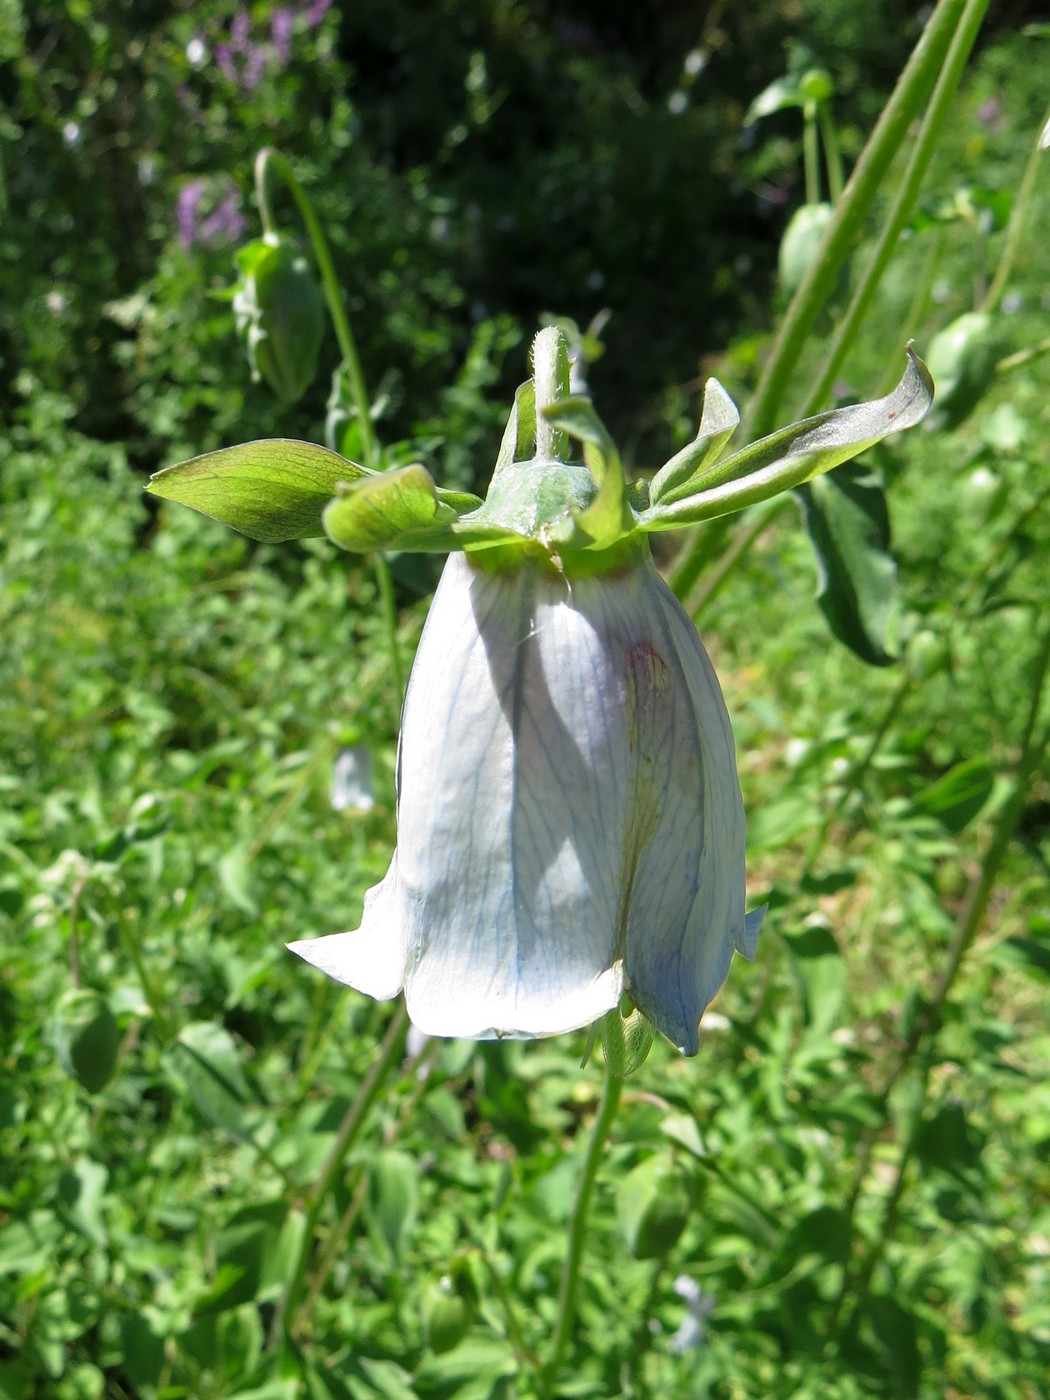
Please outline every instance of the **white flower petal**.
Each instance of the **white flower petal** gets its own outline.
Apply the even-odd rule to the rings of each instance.
[[[361,927],[355,932],[337,934],[289,943],[288,949],[337,980],[379,1000],[388,1000],[397,995],[403,987],[406,960],[404,931],[394,906],[396,883],[397,852],[383,881],[366,893]]]

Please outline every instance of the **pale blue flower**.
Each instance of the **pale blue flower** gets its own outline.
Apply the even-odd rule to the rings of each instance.
[[[713,669],[693,626],[645,553],[616,574],[567,579],[531,561],[505,572],[485,572],[461,554],[449,558],[419,646],[404,706],[399,763],[398,846],[385,880],[367,894],[360,930],[291,944],[293,950],[337,979],[381,1000],[405,991],[412,1022],[429,1035],[473,1037],[549,1035],[585,1026],[618,1004],[624,990],[663,1033],[688,1054],[697,1052],[699,1017],[726,977],[734,948],[751,956],[760,920],[744,915],[744,817],[729,719]]]

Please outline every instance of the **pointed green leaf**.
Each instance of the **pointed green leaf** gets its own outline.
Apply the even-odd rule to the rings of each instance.
[[[896,601],[896,564],[890,551],[889,514],[880,476],[856,463],[850,463],[799,488],[805,523],[817,560],[819,575],[817,601],[834,636],[870,665],[890,665],[895,658],[889,649],[889,633]]]
[[[920,423],[932,403],[933,382],[926,368],[909,348],[907,370],[897,387],[885,398],[827,412],[783,429],[724,459],[694,479],[694,494],[671,504],[656,504],[638,517],[642,528],[652,530],[679,528],[743,509],[795,487],[853,457],[890,434]]]
[[[706,382],[701,418],[696,438],[666,463],[654,476],[650,484],[650,500],[655,503],[665,503],[679,499],[691,493],[693,480],[715,462],[740,422],[740,415],[733,401],[717,379],[711,378]]]
[[[493,473],[493,478],[514,462],[531,460],[534,455],[536,431],[535,387],[533,381],[529,380],[517,389],[513,406],[503,436]]]
[[[440,501],[433,479],[423,466],[417,464],[395,469],[343,486],[323,512],[324,531],[335,544],[350,552],[367,552],[371,550],[410,547],[416,537],[446,533],[441,529],[456,518],[456,510]]]
[[[936,818],[954,835],[958,835],[984,809],[994,790],[994,775],[986,758],[978,757],[958,763],[933,784],[916,796],[912,804],[916,810]]]
[[[156,496],[186,505],[261,542],[274,543],[324,534],[321,515],[339,483],[353,482],[369,475],[366,469],[325,448],[303,441],[277,439],[257,441],[209,453],[153,474],[147,490]]]
[[[572,536],[582,534],[594,548],[607,548],[635,530],[635,517],[625,498],[626,483],[620,456],[607,430],[598,417],[590,400],[582,395],[564,399],[544,410],[544,416],[582,443],[585,462],[599,490],[594,500],[583,510],[573,516]]]

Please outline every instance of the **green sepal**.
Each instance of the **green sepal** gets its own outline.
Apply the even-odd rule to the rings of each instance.
[[[340,483],[351,483],[371,475],[369,470],[324,447],[295,440],[273,439],[256,441],[208,453],[153,474],[146,490],[155,496],[186,505],[258,541],[272,543],[323,535],[322,515]]]
[[[442,502],[432,477],[421,464],[412,464],[350,483],[340,483],[334,496],[323,512],[324,531],[331,541],[348,552],[363,553],[378,550],[426,547],[433,535],[433,548],[450,548],[447,526],[458,517],[454,507]]]
[[[693,479],[693,493],[679,501],[655,504],[638,517],[641,528],[647,531],[680,528],[747,508],[796,487],[854,457],[891,433],[915,426],[925,416],[933,400],[933,381],[928,371],[909,346],[907,370],[896,388],[885,398],[830,411],[786,427],[719,462]]]
[[[635,1072],[647,1059],[655,1039],[655,1028],[640,1010],[632,1009],[626,1016],[620,1008],[615,1008],[604,1016],[599,1023],[605,1060],[611,1074],[619,1078],[626,1078]]]
[[[697,437],[667,462],[654,476],[649,485],[650,502],[664,504],[681,499],[692,491],[694,480],[716,461],[740,422],[740,416],[735,404],[718,380],[711,377],[706,383]]]
[[[608,432],[588,398],[575,396],[560,401],[544,409],[544,417],[582,443],[584,460],[598,491],[593,500],[584,509],[573,512],[570,522],[556,533],[555,538],[567,546],[607,549],[636,531],[636,517],[626,498],[626,480],[620,456]]]
[[[533,459],[536,434],[535,386],[531,379],[516,390],[514,403],[504,433],[493,472],[493,479],[513,463]]]

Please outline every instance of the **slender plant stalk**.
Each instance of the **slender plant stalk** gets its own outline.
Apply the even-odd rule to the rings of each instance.
[[[968,0],[939,73],[935,86],[890,209],[882,222],[876,246],[836,330],[820,371],[799,413],[802,418],[813,414],[822,406],[840,368],[855,340],[862,320],[894,253],[901,234],[912,212],[941,135],[954,96],[990,0]]]
[[[271,173],[278,175],[292,193],[309,235],[320,273],[327,303],[342,356],[347,369],[359,422],[365,466],[378,470],[381,452],[372,419],[370,402],[355,342],[345,311],[342,294],[335,273],[326,238],[309,199],[286,158],[272,148],[264,148],[258,154],[255,165],[257,197],[265,231],[272,234],[276,228],[269,196],[269,181]]]
[[[893,161],[907,138],[909,125],[926,106],[968,0],[939,0],[849,179],[818,252],[787,309],[765,367],[745,415],[744,436],[748,442],[771,431],[790,378],[818,316],[834,290],[841,267]],[[680,596],[688,590],[690,574],[695,579],[694,555],[706,550],[702,532],[695,532],[683,548],[670,573],[671,588]]]
[[[342,1169],[347,1155],[357,1138],[390,1070],[400,1059],[408,1026],[407,1009],[402,999],[390,1021],[378,1054],[362,1081],[355,1098],[346,1113],[328,1157],[311,1193],[307,1206],[301,1242],[296,1261],[274,1315],[269,1338],[269,1348],[274,1350],[285,1333],[293,1334],[312,1245],[323,1208]]]
[[[276,228],[270,196],[270,175],[279,176],[292,194],[308,232],[321,277],[326,301],[353,395],[365,466],[378,471],[382,463],[382,451],[373,422],[371,405],[356,345],[348,319],[325,235],[310,201],[287,160],[273,148],[263,148],[256,157],[255,174],[257,197],[265,232],[274,233]],[[397,635],[397,616],[389,567],[382,555],[375,554],[374,566],[382,604],[391,667],[399,700],[404,694],[404,675]]]
[[[606,1063],[603,1091],[582,1166],[572,1213],[567,1252],[563,1263],[558,1294],[556,1322],[548,1361],[539,1379],[538,1400],[548,1400],[553,1393],[561,1366],[570,1343],[576,1311],[577,1292],[595,1183],[604,1148],[618,1109],[623,1084],[623,1080],[613,1075]]]
[[[979,309],[989,314],[997,309],[1011,274],[1034,190],[1036,177],[1041,159],[1048,159],[1041,148],[1041,135],[1050,119],[1049,109],[1042,122],[1027,161],[1009,221],[1005,240],[995,274]]]

